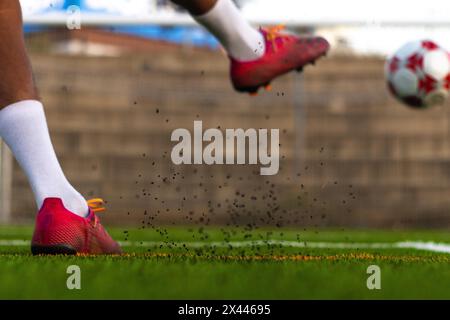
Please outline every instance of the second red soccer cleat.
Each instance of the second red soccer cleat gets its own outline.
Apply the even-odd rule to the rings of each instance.
[[[323,37],[302,37],[282,31],[283,27],[266,28],[259,29],[263,35],[265,43],[265,52],[263,56],[257,60],[247,61],[237,61],[231,57],[231,80],[235,89],[240,92],[256,93],[260,87],[267,87],[274,78],[293,70],[301,71],[306,64],[313,64],[319,58],[326,55],[330,47],[328,42]]]

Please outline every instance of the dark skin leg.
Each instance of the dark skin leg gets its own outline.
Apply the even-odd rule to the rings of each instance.
[[[2,0],[0,4],[0,73],[2,81],[0,81],[0,109],[19,101],[39,98],[34,84],[31,67],[26,50],[23,35],[22,22],[22,18],[19,0],[10,0],[6,1]]]
[[[171,1],[187,10],[188,10],[191,15],[201,15],[206,13],[211,9],[213,8],[217,1],[218,0],[173,0]]]

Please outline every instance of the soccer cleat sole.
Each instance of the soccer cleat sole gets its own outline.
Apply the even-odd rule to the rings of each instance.
[[[272,89],[272,88],[269,82],[265,84],[253,87],[248,87],[244,88],[236,89],[237,91],[247,93],[251,96],[257,96],[258,94],[258,90],[262,87],[264,87],[265,91],[271,91]]]
[[[266,91],[271,91],[272,87],[271,87],[270,83],[265,83],[256,86],[248,87],[234,88],[239,92],[243,93],[247,93],[251,96],[257,96],[258,94],[258,90],[262,87],[264,87]],[[326,53],[325,53],[320,56],[319,56],[303,65],[295,69],[298,73],[300,73],[304,71],[305,66],[310,65],[315,66],[316,62],[321,58],[326,56],[328,54]]]
[[[69,245],[62,244],[60,245],[33,245],[31,246],[31,250],[33,255],[75,255],[78,253],[77,252],[74,248]]]

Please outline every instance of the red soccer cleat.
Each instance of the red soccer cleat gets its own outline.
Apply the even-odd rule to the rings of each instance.
[[[31,245],[31,250],[34,255],[39,254],[119,254],[122,252],[120,247],[109,235],[103,227],[94,212],[104,211],[102,199],[95,199],[88,201],[89,209],[89,215],[85,218],[79,216],[69,211],[65,208],[61,199],[57,198],[46,198],[37,216],[35,229]]]
[[[317,59],[326,54],[330,47],[328,42],[323,37],[302,37],[288,33],[282,32],[283,26],[279,26],[265,29],[261,27],[260,32],[264,35],[266,51],[262,57],[254,61],[242,62],[235,60],[231,57],[231,80],[235,89],[240,92],[247,92],[255,95],[261,86],[268,87],[271,81],[278,76],[293,70],[302,71],[304,66],[308,64],[314,64]]]

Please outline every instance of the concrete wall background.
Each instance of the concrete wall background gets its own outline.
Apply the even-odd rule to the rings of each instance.
[[[118,58],[95,58],[33,53],[32,58],[36,77],[46,109],[52,137],[63,167],[73,184],[88,197],[101,196],[108,202],[108,211],[103,218],[108,223],[146,224],[169,223],[277,225],[388,227],[450,227],[450,184],[449,107],[422,111],[412,110],[402,106],[389,96],[383,80],[383,61],[375,58],[331,57],[318,63],[317,67],[307,69],[304,75],[290,74],[274,82],[272,91],[254,98],[233,93],[227,75],[227,62],[221,53],[173,46],[162,46],[147,54],[127,54]],[[204,127],[237,128],[280,128],[281,170],[277,176],[263,177],[258,175],[259,166],[174,166],[170,160],[171,144],[170,135],[175,128],[192,128],[193,120],[203,120]],[[19,168],[15,164],[13,191],[13,215],[17,221],[31,220],[36,212],[28,185]]]

